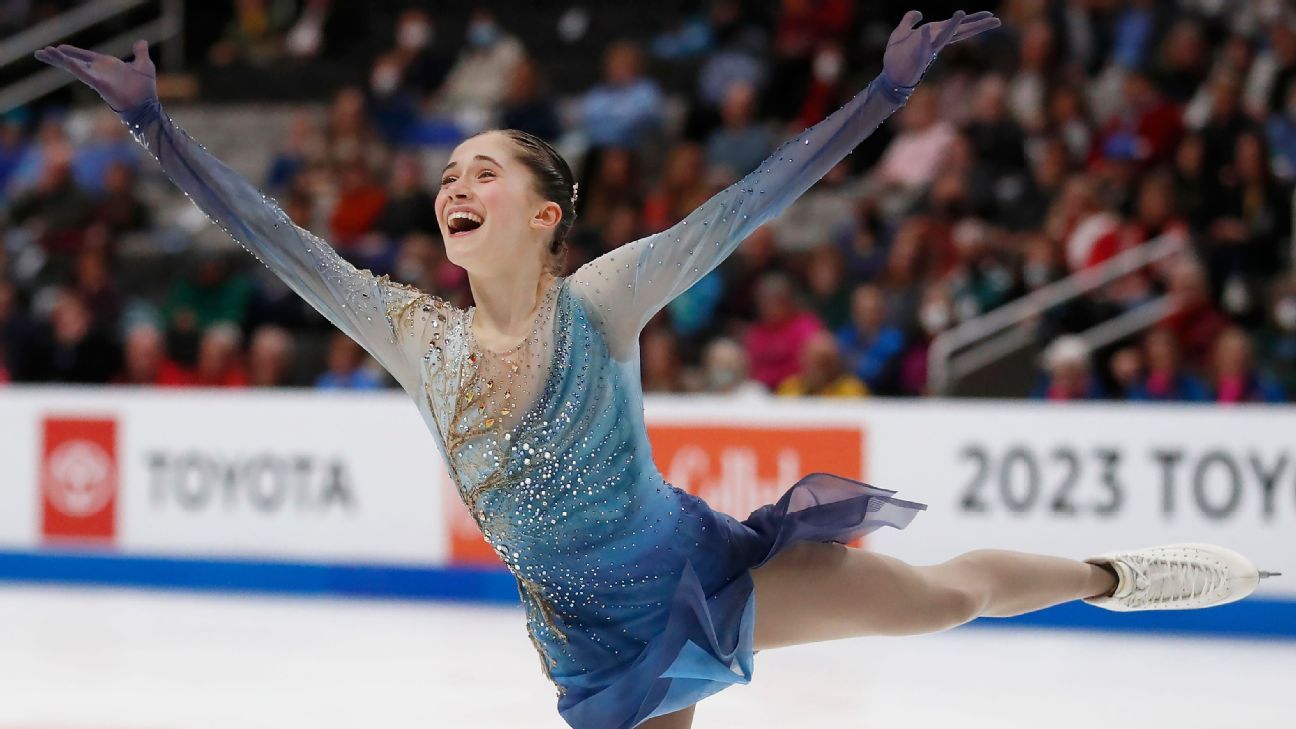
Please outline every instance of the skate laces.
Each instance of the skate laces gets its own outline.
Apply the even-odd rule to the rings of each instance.
[[[1227,580],[1227,575],[1224,569],[1184,559],[1139,555],[1135,554],[1122,558],[1134,574],[1134,592],[1127,597],[1127,603],[1133,607],[1162,604],[1199,599],[1223,587]]]

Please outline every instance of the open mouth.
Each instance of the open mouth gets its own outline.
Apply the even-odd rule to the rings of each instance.
[[[447,219],[447,227],[451,235],[456,235],[469,233],[481,227],[484,221],[480,215],[467,211],[457,211],[450,214]]]

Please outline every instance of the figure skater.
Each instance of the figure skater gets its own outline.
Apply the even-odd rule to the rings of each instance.
[[[919,566],[842,545],[882,525],[903,529],[924,506],[879,488],[822,472],[807,476],[742,522],[667,484],[654,466],[644,422],[639,366],[638,334],[654,313],[720,263],[750,232],[780,213],[902,105],[943,47],[1000,25],[988,11],[919,26],[922,14],[911,10],[890,37],[881,74],[840,110],[785,144],[759,167],[666,231],[626,244],[563,278],[561,266],[579,190],[567,163],[542,140],[511,129],[482,133],[459,144],[445,169],[435,206],[448,257],[467,270],[475,305],[466,310],[348,263],[178,128],[159,105],[146,42],[138,42],[132,63],[64,45],[42,49],[37,58],[68,71],[97,91],[159,161],[169,178],[211,218],[389,370],[415,402],[441,450],[462,498],[490,544],[517,580],[531,639],[558,693],[558,712],[573,728],[690,727],[696,702],[730,685],[749,682],[756,650],[856,636],[916,634],[944,630],[982,616],[1011,616],[1078,599],[1114,610],[1196,608],[1238,600],[1251,592],[1261,576],[1246,558],[1218,546],[1187,544],[1102,554],[1083,561],[998,550],[975,550],[938,565]]]

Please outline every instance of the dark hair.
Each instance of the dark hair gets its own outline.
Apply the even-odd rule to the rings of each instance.
[[[565,263],[568,238],[576,220],[577,187],[573,172],[568,164],[550,144],[535,135],[516,129],[497,130],[510,139],[518,149],[517,157],[535,176],[537,191],[540,196],[559,205],[562,211],[562,216],[548,247],[550,270],[556,275],[561,273]]]

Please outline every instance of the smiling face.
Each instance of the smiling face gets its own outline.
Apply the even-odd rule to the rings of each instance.
[[[524,265],[539,272],[546,266],[549,244],[562,217],[562,208],[539,195],[535,177],[525,164],[518,159],[514,142],[502,133],[490,132],[467,139],[455,149],[443,173],[436,203],[438,222],[450,261],[479,276],[487,276]]]

